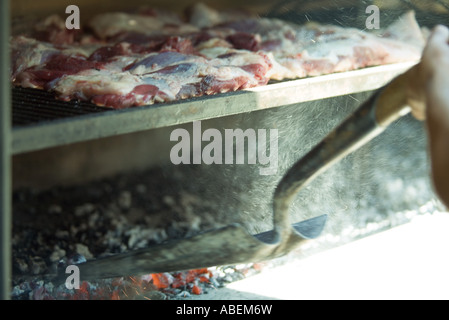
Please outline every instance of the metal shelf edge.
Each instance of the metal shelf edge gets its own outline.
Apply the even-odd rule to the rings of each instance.
[[[417,62],[407,62],[368,68],[347,72],[282,82],[235,92],[204,97],[165,104],[158,104],[122,110],[115,110],[40,123],[32,125],[13,128],[12,147],[12,154],[18,154],[28,152],[111,136],[176,125],[199,120],[204,120],[288,105],[378,89],[396,76],[413,66]]]

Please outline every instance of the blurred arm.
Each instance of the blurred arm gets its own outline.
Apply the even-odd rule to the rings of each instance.
[[[422,61],[414,71],[410,79],[408,98],[409,103],[412,108],[412,113],[417,119],[426,120],[426,124],[428,132],[429,147],[432,169],[432,176],[436,192],[448,208],[449,206],[449,29],[442,26],[437,26],[434,30],[423,53]]]

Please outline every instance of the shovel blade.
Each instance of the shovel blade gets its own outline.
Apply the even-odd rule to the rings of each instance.
[[[177,240],[162,244],[156,245],[143,249],[90,261],[78,265],[81,280],[91,280],[125,276],[185,270],[230,264],[247,263],[261,261],[281,256],[298,247],[302,241],[316,237],[322,232],[326,219],[326,215],[303,221],[293,225],[294,229],[305,235],[303,236],[294,235],[298,239],[282,252],[276,251],[278,243],[270,241],[274,238],[279,238],[274,236],[275,232],[271,231],[256,235],[250,235],[239,223],[200,234],[189,238]]]

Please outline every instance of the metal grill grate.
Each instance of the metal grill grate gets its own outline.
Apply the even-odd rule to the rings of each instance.
[[[398,16],[409,10],[415,11],[416,17],[420,26],[432,28],[436,23],[443,23],[449,19],[449,0],[422,1],[418,0],[407,0],[389,1],[365,0],[361,1],[343,0],[282,0],[276,2],[263,16],[271,18],[275,18],[300,24],[306,23],[312,21],[341,25],[346,27],[363,28],[366,17],[365,9],[371,4],[379,6],[381,13],[382,23],[386,26],[395,21]]]
[[[16,87],[12,91],[12,110],[13,126],[19,126],[65,118],[88,114],[108,111],[113,109],[97,106],[87,102],[73,101],[68,102],[56,100],[53,94],[42,90]]]

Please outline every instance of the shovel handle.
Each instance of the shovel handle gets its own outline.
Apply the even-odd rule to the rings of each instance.
[[[288,217],[289,207],[297,192],[308,184],[316,177],[342,158],[364,145],[382,132],[394,121],[408,113],[410,109],[407,105],[406,93],[408,77],[415,71],[416,66],[405,73],[397,77],[387,85],[377,91],[342,123],[332,131],[316,146],[290,168],[281,180],[275,191],[273,204],[274,208],[274,225],[278,232],[283,233],[291,232],[291,223]]]
[[[386,86],[379,90],[378,97],[375,107],[376,120],[379,126],[386,127],[409,111],[410,109],[407,104],[407,99],[406,94],[408,85],[410,78],[416,75],[416,71],[420,64],[416,65],[406,72],[398,76],[394,79]]]

